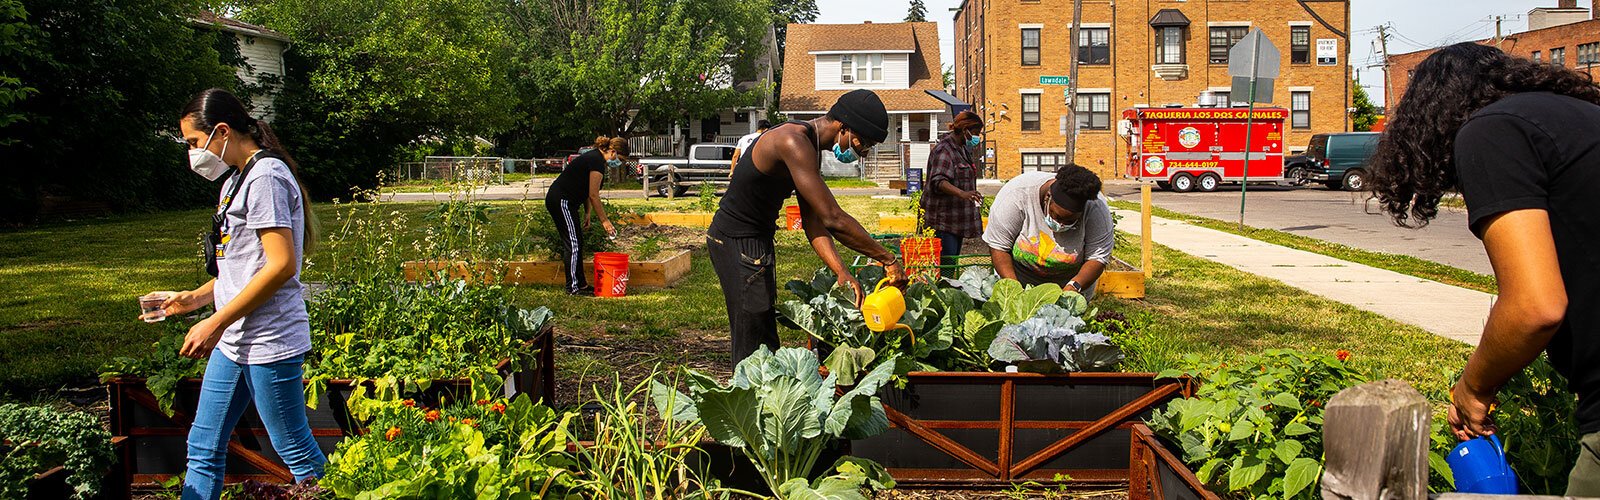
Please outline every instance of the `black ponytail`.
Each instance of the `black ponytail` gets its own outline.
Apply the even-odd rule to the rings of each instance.
[[[193,119],[197,129],[209,130],[223,123],[228,124],[231,129],[248,134],[262,150],[269,152],[286,163],[300,188],[305,225],[303,229],[302,249],[305,254],[310,254],[314,249],[320,230],[320,226],[313,210],[310,197],[300,176],[298,165],[265,121],[250,116],[241,101],[228,91],[218,88],[211,88],[199,93],[186,104],[180,113],[180,120]]]

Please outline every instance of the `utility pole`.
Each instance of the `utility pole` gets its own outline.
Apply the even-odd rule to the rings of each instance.
[[[1080,26],[1082,22],[1082,0],[1074,0],[1072,23],[1069,33],[1070,43],[1069,79],[1065,97],[1067,112],[1066,135],[1064,161],[1069,164],[1075,163],[1075,152],[1078,127],[1076,117],[1076,102],[1078,83],[1078,74],[1080,54],[1079,40]]]
[[[1384,69],[1385,109],[1390,109],[1389,101],[1392,95],[1389,55],[1387,49],[1387,42],[1389,26],[1385,24],[1376,27],[1379,36],[1380,50],[1383,58],[1381,63]]]
[[[1495,29],[1496,31],[1495,38],[1497,46],[1502,37],[1502,23],[1505,16],[1499,15],[1494,16],[1495,22]]]

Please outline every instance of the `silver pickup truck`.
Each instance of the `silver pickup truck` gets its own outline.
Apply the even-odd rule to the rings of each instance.
[[[690,158],[643,158],[638,163],[638,173],[660,196],[682,196],[692,188],[698,188],[702,183],[710,182],[716,185],[724,185],[728,182],[735,146],[726,144],[698,144],[690,147]],[[670,183],[668,172],[674,172]]]

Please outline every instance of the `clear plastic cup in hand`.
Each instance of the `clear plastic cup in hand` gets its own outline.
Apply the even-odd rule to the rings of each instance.
[[[140,306],[142,312],[140,317],[147,323],[151,323],[164,321],[166,317],[166,313],[163,304],[170,298],[170,294],[163,292],[156,292],[139,297]]]

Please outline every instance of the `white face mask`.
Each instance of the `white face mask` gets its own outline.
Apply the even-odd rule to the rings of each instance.
[[[191,149],[188,151],[191,170],[210,181],[214,181],[221,177],[229,167],[223,159],[218,155],[209,151],[208,146],[218,129],[214,128],[204,145],[200,148]],[[226,154],[227,142],[223,144],[223,154]]]

